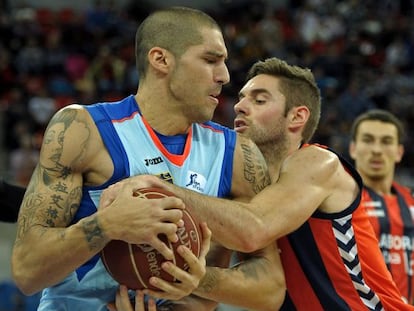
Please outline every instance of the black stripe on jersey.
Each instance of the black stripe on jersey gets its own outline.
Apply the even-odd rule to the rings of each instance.
[[[310,285],[313,289],[324,311],[325,310],[335,310],[339,311],[352,310],[343,299],[337,294],[324,265],[324,263],[320,255],[317,251],[310,251],[318,249],[311,229],[307,222],[296,231],[288,235],[288,238],[293,250],[297,257],[304,272],[308,279]],[[306,248],[302,246],[306,244]],[[318,270],[314,268],[318,266]]]

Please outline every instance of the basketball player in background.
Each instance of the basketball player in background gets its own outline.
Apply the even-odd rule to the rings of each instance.
[[[136,244],[150,244],[168,259],[172,259],[172,252],[158,237],[163,233],[172,241],[177,240],[176,230],[181,221],[183,204],[181,200],[171,197],[161,199],[143,200],[135,198],[133,206],[129,205],[132,193],[128,187],[123,188],[124,194],[103,209],[99,207],[102,190],[122,179],[139,174],[154,174],[166,180],[210,196],[247,198],[263,189],[269,182],[266,164],[258,148],[248,139],[211,121],[223,85],[229,82],[229,73],[226,65],[227,51],[220,28],[211,17],[200,11],[187,8],[170,8],[153,13],[140,24],[136,37],[136,60],[140,80],[137,93],[118,102],[67,106],[53,116],[45,132],[39,160],[24,197],[19,216],[17,235],[12,254],[12,272],[14,281],[24,293],[31,294],[43,289],[39,310],[106,310],[107,303],[114,301],[119,284],[112,279],[103,266],[99,253],[109,240],[116,239]],[[150,283],[160,289],[157,297],[174,300],[189,295],[198,285],[205,272],[205,256],[209,247],[210,235],[205,225],[202,255],[197,259],[187,247],[178,248],[190,267],[189,271],[184,271],[168,262],[163,267],[181,282],[173,283],[155,281]],[[256,271],[248,284],[257,288],[264,286],[277,290],[279,285],[284,289],[283,274],[271,268],[280,264],[278,250],[272,245],[271,261],[265,258],[261,260],[263,269]],[[269,284],[260,282],[260,276],[277,272]],[[268,298],[264,295],[254,299]]]
[[[410,304],[414,304],[414,284],[413,280],[414,248],[414,219],[413,215],[414,201],[411,190],[401,185],[394,180],[396,166],[402,159],[404,152],[403,140],[404,136],[404,130],[403,125],[397,117],[388,111],[377,109],[366,112],[356,118],[352,126],[349,152],[363,180],[364,186],[361,200],[361,204],[366,210],[376,233],[383,256],[397,286],[403,296]]]
[[[21,202],[22,202],[24,194],[26,189],[23,187],[6,182],[3,178],[0,177],[0,221],[12,223],[15,223],[17,220]]]
[[[239,101],[234,108],[236,115],[234,123],[236,131],[251,138],[261,150],[267,162],[272,182],[248,203],[204,196],[161,180],[153,176],[135,176],[106,190],[105,194],[113,199],[118,197],[117,188],[128,186],[132,189],[151,186],[162,187],[177,194],[201,220],[206,220],[214,238],[225,247],[243,252],[251,252],[270,244],[278,244],[288,290],[281,310],[317,311],[332,310],[385,310],[389,311],[414,310],[412,306],[405,303],[386,266],[371,224],[365,211],[359,204],[362,190],[362,181],[356,170],[338,154],[323,146],[307,143],[311,138],[319,122],[321,99],[314,77],[310,70],[290,65],[276,57],[254,63],[247,77],[247,82],[239,93]],[[235,270],[216,267],[207,267],[207,273],[194,293],[202,297],[235,305],[241,305],[257,294],[254,288],[249,288],[237,278],[230,277]],[[256,270],[259,263],[253,258],[247,259],[249,269]],[[260,280],[266,282],[274,276],[264,274]],[[145,291],[157,298],[156,293]]]

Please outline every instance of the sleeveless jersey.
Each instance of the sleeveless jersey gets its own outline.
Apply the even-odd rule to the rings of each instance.
[[[381,255],[373,229],[363,208],[359,207],[361,192],[351,205],[341,212],[329,214],[317,211],[301,226],[297,230],[278,240],[278,245],[281,250],[281,259],[285,274],[287,290],[285,300],[281,310],[326,311],[340,311],[344,310],[353,311],[382,310],[391,311],[414,310],[414,308],[404,303],[399,292],[394,283]],[[362,192],[362,180],[354,168],[344,159],[338,155],[344,167],[359,185]]]
[[[230,194],[234,150],[236,139],[236,135],[234,131],[210,121],[203,124],[193,124],[185,141],[184,152],[180,155],[170,153],[162,144],[156,133],[152,129],[141,115],[133,95],[120,101],[112,103],[100,103],[84,107],[92,116],[114,164],[114,172],[112,177],[103,185],[96,187],[83,187],[83,194],[79,209],[74,218],[74,224],[81,219],[96,212],[99,205],[100,192],[111,184],[127,177],[142,174],[149,174],[156,175],[175,184],[207,195],[224,197]],[[39,310],[69,311],[78,310],[107,310],[106,304],[115,300],[115,294],[119,285],[106,271],[98,254],[84,264],[58,284],[43,290]]]
[[[414,256],[414,198],[409,189],[393,181],[392,190],[392,195],[380,195],[368,187],[364,186],[361,200],[361,204],[366,210],[375,232],[378,239],[380,248],[385,259],[387,266],[391,273],[398,288],[403,296],[410,304],[414,304],[413,262]]]

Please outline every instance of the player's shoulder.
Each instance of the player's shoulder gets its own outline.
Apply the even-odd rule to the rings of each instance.
[[[407,197],[411,197],[414,201],[414,190],[410,187],[402,184],[396,181],[393,181],[393,185],[392,183],[393,188],[399,192],[400,193]]]
[[[329,163],[339,163],[340,161],[338,154],[331,149],[326,146],[318,144],[304,144],[299,148],[298,152],[292,154],[300,158],[304,158],[313,161],[309,163],[324,163],[325,161]]]
[[[86,113],[85,107],[82,105],[78,103],[73,103],[71,104],[61,108],[54,114],[53,118],[61,118],[65,116],[68,117],[72,116],[74,119],[76,116],[80,116]]]
[[[328,148],[313,144],[302,145],[298,150],[291,153],[284,161],[282,168],[284,170],[290,171],[305,176],[312,176],[320,181],[325,180],[330,180],[334,177],[339,175],[334,173],[342,168],[341,161],[337,154]]]
[[[56,133],[60,133],[58,135],[61,139],[65,139],[59,143],[71,144],[75,143],[75,145],[90,142],[94,142],[93,146],[95,146],[99,138],[95,124],[89,113],[86,110],[84,105],[78,104],[72,104],[58,110],[51,119],[45,132],[44,139],[46,143],[54,141],[57,139]]]
[[[232,129],[225,125],[220,124],[213,121],[206,121],[208,122],[201,123],[198,125],[204,128],[210,129],[217,132],[217,131],[219,132],[235,134],[237,133]]]

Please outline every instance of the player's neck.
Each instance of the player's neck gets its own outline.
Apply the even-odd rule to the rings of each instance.
[[[159,133],[168,136],[187,133],[191,125],[182,113],[178,113],[173,110],[173,105],[168,102],[163,102],[163,98],[156,98],[152,96],[149,100],[145,95],[138,94],[135,95],[135,99],[140,109],[142,115],[151,127],[153,129]]]
[[[380,195],[390,195],[392,194],[391,190],[392,186],[392,178],[390,178],[374,179],[362,176],[364,184],[364,185],[368,187]]]
[[[273,182],[277,181],[278,179],[281,166],[285,158],[290,154],[288,148],[283,144],[269,144],[267,145],[262,145],[258,146],[260,150],[263,155],[267,165],[269,173]]]

